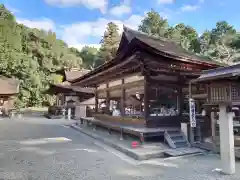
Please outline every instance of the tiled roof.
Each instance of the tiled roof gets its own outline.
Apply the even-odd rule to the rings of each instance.
[[[133,30],[127,27],[124,27],[124,32],[123,32],[129,43],[133,40],[136,39],[145,44],[156,50],[165,54],[168,55],[172,56],[177,59],[182,60],[193,60],[201,62],[204,62],[212,64],[217,64],[221,65],[219,62],[208,59],[207,58],[198,56],[186,50],[176,43],[170,40],[163,38],[159,38],[147,35],[138,31]]]
[[[223,79],[228,79],[233,78],[240,77],[240,64],[236,64],[238,65],[234,65],[226,67],[222,67],[214,69],[203,71],[201,76],[193,81],[193,82],[208,81]]]
[[[70,71],[65,70],[66,81],[70,81],[78,78],[88,73],[90,70],[84,70],[86,69],[82,70],[78,70]]]
[[[48,90],[45,92],[50,93],[55,93],[72,92],[84,93],[89,94],[94,94],[95,89],[93,88],[85,88],[77,86],[72,86],[70,82],[66,81],[60,84],[52,84]]]
[[[80,77],[88,73],[90,70],[85,69],[81,69],[67,68],[64,67],[64,68],[54,71],[51,72],[54,73],[59,74],[63,76],[64,76],[63,81],[71,81]]]

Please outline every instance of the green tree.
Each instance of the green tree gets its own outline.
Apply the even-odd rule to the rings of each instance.
[[[200,44],[198,40],[198,35],[195,29],[190,26],[187,26],[182,23],[178,24],[174,27],[169,27],[164,36],[169,39],[170,39],[179,44],[185,49],[191,51],[200,53]]]
[[[98,57],[101,62],[106,62],[111,60],[115,57],[119,44],[120,38],[118,26],[115,23],[111,22],[107,24],[107,27],[103,37],[100,43],[101,44],[101,48],[100,46]]]
[[[239,35],[238,34],[232,25],[229,24],[225,21],[221,21],[216,23],[216,27],[211,30],[212,31],[207,31],[200,37],[201,47],[201,51],[203,54],[207,54],[211,59],[224,63],[228,64],[232,64],[238,60],[240,56],[239,42],[238,39]]]
[[[93,47],[86,46],[82,48],[80,52],[80,56],[81,56],[83,60],[83,64],[84,68],[92,70],[103,63],[105,62],[100,60],[102,59],[98,58],[98,49]]]
[[[159,13],[158,13],[152,9],[150,12],[148,12],[146,16],[142,21],[139,27],[138,26],[138,30],[147,34],[160,37],[164,37],[165,34],[168,29],[168,25],[169,27],[167,20],[161,17]]]
[[[43,92],[48,88],[50,83],[59,82],[59,77],[51,73],[53,71],[59,69],[63,66],[72,67],[82,67],[82,59],[79,51],[73,48],[69,48],[66,43],[61,40],[58,40],[55,33],[51,31],[47,31],[36,29],[32,29],[17,23],[14,16],[2,5],[0,5],[0,70],[1,74],[19,79],[21,83],[20,86],[20,92],[16,101],[16,105],[20,107],[33,106],[39,106],[50,103],[54,100],[44,93]]]

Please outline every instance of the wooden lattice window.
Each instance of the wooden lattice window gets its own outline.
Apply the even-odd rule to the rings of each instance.
[[[240,104],[240,84],[228,83],[225,83],[221,84],[214,84],[210,85],[210,98],[209,96],[210,102],[214,103],[223,102],[229,102],[231,101],[237,103],[239,102]]]
[[[228,101],[230,100],[229,95],[229,86],[219,85],[217,86],[211,86],[210,89],[210,96],[211,102],[219,102]]]
[[[232,101],[240,101],[240,85],[236,84],[232,84],[231,87],[231,97]]]

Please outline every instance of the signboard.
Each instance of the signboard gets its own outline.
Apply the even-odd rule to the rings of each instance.
[[[190,98],[189,101],[189,109],[190,113],[189,111],[190,121],[190,126],[192,127],[196,127],[196,116],[195,107],[195,103],[194,99]]]

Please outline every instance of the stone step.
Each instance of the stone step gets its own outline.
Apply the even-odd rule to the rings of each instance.
[[[181,142],[177,142],[173,143],[176,145],[176,148],[184,147],[188,147],[188,142],[187,141],[183,141]]]
[[[182,132],[180,131],[171,132],[167,131],[166,134],[166,140],[171,148],[187,147],[189,146],[189,144],[186,138]]]
[[[169,156],[175,157],[176,156],[180,156],[194,154],[204,153],[207,152],[199,148],[185,147],[181,147],[183,148],[170,149],[165,151],[164,153]]]
[[[167,133],[171,136],[182,136],[181,132],[169,132]]]
[[[183,136],[179,136],[181,135],[177,136],[171,136],[171,139],[174,141],[179,141],[183,140],[186,141]]]
[[[183,140],[183,136],[181,139],[173,140],[175,144],[176,143],[187,143],[187,142],[184,138]]]

